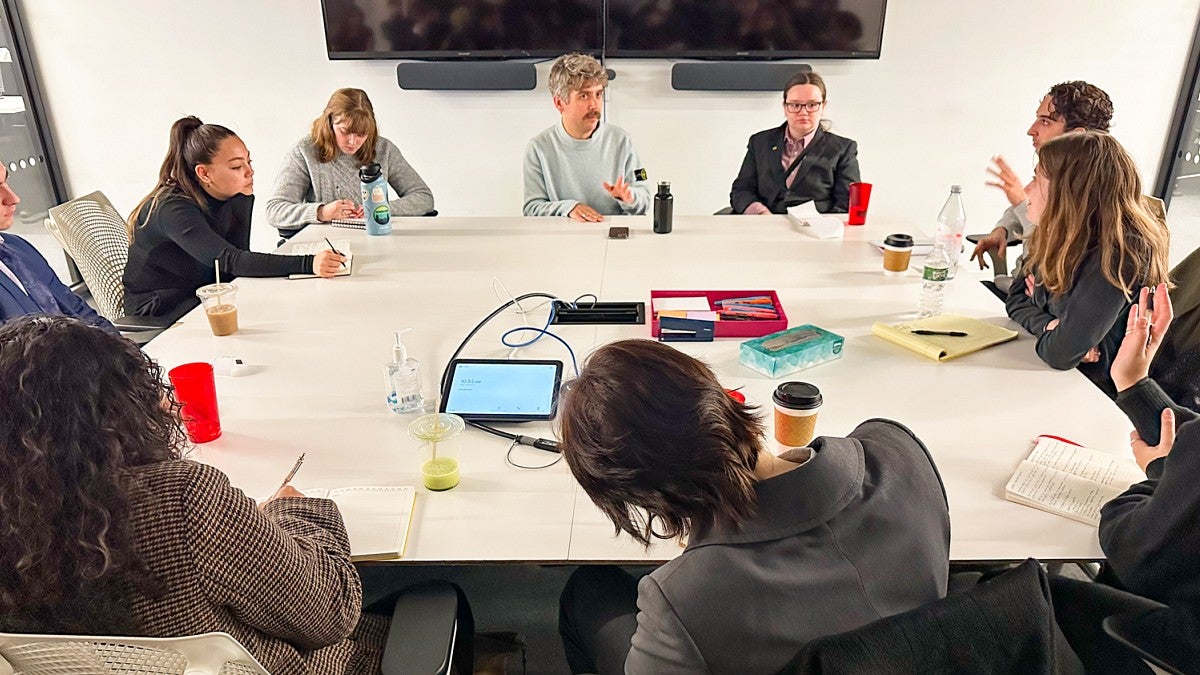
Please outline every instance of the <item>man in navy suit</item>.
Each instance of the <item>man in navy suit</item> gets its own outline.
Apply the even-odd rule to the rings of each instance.
[[[0,323],[27,314],[60,314],[76,318],[89,325],[114,333],[119,333],[109,321],[99,315],[60,281],[41,254],[25,240],[15,235],[0,235]],[[9,185],[7,168],[0,161],[0,233],[11,227],[19,197]]]

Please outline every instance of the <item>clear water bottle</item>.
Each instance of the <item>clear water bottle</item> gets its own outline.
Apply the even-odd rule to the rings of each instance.
[[[966,218],[961,195],[961,185],[951,185],[950,194],[938,216],[935,237],[935,242],[944,246],[949,262],[949,268],[948,279],[955,277],[963,248],[963,242]]]
[[[927,256],[924,265],[922,276],[922,285],[919,299],[918,310],[919,316],[923,318],[940,314],[943,306],[945,290],[951,265],[950,259],[946,250],[939,240],[935,245],[934,251]]]

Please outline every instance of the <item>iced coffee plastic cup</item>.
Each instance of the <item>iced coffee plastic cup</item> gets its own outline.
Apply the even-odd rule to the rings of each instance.
[[[774,428],[776,440],[783,448],[802,447],[807,446],[813,438],[818,412],[822,404],[822,396],[817,386],[804,382],[786,382],[779,385],[772,397],[774,405]]]
[[[897,233],[888,235],[884,241],[883,254],[883,265],[885,273],[889,275],[901,274],[907,270],[910,263],[914,241],[910,235]]]
[[[221,283],[203,286],[196,290],[196,294],[201,300],[213,334],[218,337],[228,335],[238,332],[238,315],[236,301],[237,287],[232,283]]]

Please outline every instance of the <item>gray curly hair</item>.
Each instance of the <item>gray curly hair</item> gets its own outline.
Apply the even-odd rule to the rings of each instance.
[[[592,56],[581,53],[570,53],[559,57],[552,65],[548,79],[548,86],[551,94],[567,101],[571,92],[581,89],[589,83],[594,82],[607,86],[608,76],[604,67]]]

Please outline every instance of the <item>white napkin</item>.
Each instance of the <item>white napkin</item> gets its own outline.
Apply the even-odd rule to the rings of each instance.
[[[819,239],[841,238],[844,233],[844,223],[840,215],[827,215],[819,213],[811,200],[798,205],[788,208],[787,213],[789,218],[800,226],[809,235]]]

